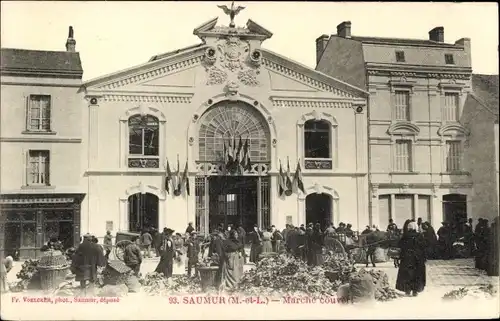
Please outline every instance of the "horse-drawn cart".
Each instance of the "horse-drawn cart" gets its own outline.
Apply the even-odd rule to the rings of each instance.
[[[141,235],[138,233],[122,231],[121,232],[117,232],[115,242],[115,247],[114,252],[115,256],[118,260],[123,261],[124,253],[125,248],[129,245],[132,244],[132,238],[135,236],[139,237]]]

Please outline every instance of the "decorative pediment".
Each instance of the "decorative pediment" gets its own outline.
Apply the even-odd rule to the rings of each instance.
[[[314,194],[312,193],[319,194],[326,194],[330,195],[333,199],[339,199],[339,196],[335,189],[331,188],[332,187],[322,185],[316,182],[314,185],[307,187],[305,191],[305,195]]]
[[[317,120],[315,121],[323,120],[328,121],[331,125],[332,126],[337,126],[338,124],[334,116],[330,114],[322,112],[318,112],[317,110],[312,111],[312,112],[305,114],[299,119],[298,124],[299,126],[303,126],[308,120]]]
[[[138,106],[130,109],[125,112],[120,118],[120,120],[125,121],[127,121],[131,116],[138,115],[144,116],[149,115],[155,116],[161,122],[165,122],[166,118],[164,114],[158,109],[157,108],[149,107],[145,104],[141,104]]]
[[[414,124],[410,122],[396,122],[398,123],[391,124],[386,132],[390,135],[418,135],[420,131],[419,127]]]
[[[194,87],[195,71],[193,68],[199,66],[203,58],[204,46],[199,47],[193,48],[181,52],[164,59],[155,60],[114,74],[108,75],[86,82],[83,86],[89,91],[108,91],[123,90],[141,92],[155,91],[159,88],[164,87]]]
[[[470,133],[468,129],[459,124],[447,124],[440,127],[437,132],[439,136],[452,136],[454,137],[459,136],[463,136],[464,137],[469,136]]]
[[[124,192],[127,197],[138,193],[145,194],[147,193],[155,195],[161,200],[165,200],[166,196],[164,191],[163,191],[156,186],[144,184],[141,180],[137,186],[134,186],[129,188]]]

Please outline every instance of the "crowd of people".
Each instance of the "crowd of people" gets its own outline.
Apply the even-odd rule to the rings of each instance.
[[[486,266],[485,257],[488,250],[488,240],[489,232],[488,220],[480,219],[473,230],[471,218],[462,226],[458,227],[444,221],[436,233],[430,223],[419,218],[415,220],[407,220],[400,230],[391,218],[384,234],[376,225],[368,226],[360,233],[353,230],[351,224],[339,223],[337,228],[331,223],[322,227],[319,223],[296,226],[289,224],[281,231],[274,226],[260,230],[256,224],[251,232],[247,232],[242,226],[232,225],[220,225],[207,236],[199,236],[190,222],[184,233],[178,233],[167,227],[161,232],[153,228],[144,230],[131,238],[130,243],[123,250],[123,262],[138,276],[144,258],[159,257],[160,260],[155,270],[168,278],[175,274],[193,275],[193,270],[201,259],[207,255],[216,260],[219,267],[217,278],[220,287],[232,287],[237,284],[243,272],[243,266],[248,261],[256,263],[267,253],[280,253],[287,252],[313,266],[322,265],[325,252],[337,251],[340,243],[348,253],[353,249],[359,247],[366,248],[366,265],[369,261],[375,266],[373,254],[379,243],[388,241],[391,246],[399,248],[397,289],[415,295],[425,288],[425,262],[429,259],[451,259],[455,256],[454,245],[458,242],[463,244],[464,256],[476,256],[476,267],[482,269]],[[97,281],[97,268],[106,266],[113,248],[113,237],[108,230],[101,245],[95,236],[87,234],[80,239],[80,244],[74,249],[67,250],[66,254],[72,262],[71,269],[83,288]],[[56,250],[64,253],[63,244],[56,238],[51,238],[41,251]],[[244,247],[250,245],[249,258]],[[3,276],[8,271],[2,271]]]

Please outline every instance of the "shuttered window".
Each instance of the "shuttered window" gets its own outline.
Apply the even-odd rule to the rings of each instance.
[[[462,145],[461,141],[446,141],[446,172],[456,172],[461,170],[461,162],[463,153],[462,150]]]
[[[428,195],[419,195],[418,198],[418,217],[422,218],[423,221],[429,221],[431,220],[430,213],[430,205],[431,197]]]
[[[413,195],[401,194],[397,194],[399,195],[395,195],[395,202],[393,220],[397,225],[402,227],[404,223],[407,219],[414,219]]]
[[[381,229],[386,227],[388,224],[389,219],[391,218],[390,211],[390,195],[380,195],[378,200],[379,202],[379,226]]]
[[[410,119],[410,96],[408,91],[396,91],[395,93],[395,97],[394,112],[393,114],[394,120],[407,121],[411,120]]]
[[[459,120],[459,97],[458,93],[445,93],[444,105],[442,107],[442,120],[446,122],[455,122]]]
[[[398,172],[410,172],[412,169],[412,160],[411,141],[407,140],[396,140],[395,147],[395,163],[394,170]]]

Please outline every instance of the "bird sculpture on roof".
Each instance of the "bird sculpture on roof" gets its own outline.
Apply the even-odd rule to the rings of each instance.
[[[226,15],[229,15],[230,19],[230,23],[229,27],[231,28],[235,28],[234,17],[242,10],[246,8],[242,6],[234,7],[234,0],[231,5],[231,8],[229,8],[225,5],[218,5],[217,7],[222,9]]]

